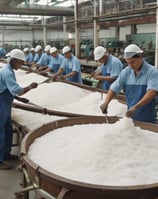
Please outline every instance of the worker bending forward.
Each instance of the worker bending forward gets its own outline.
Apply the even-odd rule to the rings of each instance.
[[[25,58],[24,52],[18,49],[14,49],[7,55],[9,55],[8,62],[4,68],[0,69],[0,169],[10,169],[11,167],[10,165],[3,161],[7,160],[9,161],[17,159],[18,156],[12,155],[11,154],[11,150],[13,134],[13,130],[11,118],[11,109],[13,100],[16,95],[21,95],[27,92],[32,89],[37,87],[37,83],[32,83],[28,86],[24,88],[20,87],[16,82],[16,78],[15,76],[14,69],[16,70],[18,69],[24,64]]]
[[[126,117],[131,117],[135,120],[147,122],[154,123],[156,122],[156,118],[155,99],[158,89],[158,70],[153,66],[147,63],[143,58],[143,52],[138,46],[134,44],[131,44],[125,48],[124,53],[124,57],[128,65],[120,74],[116,81],[112,84],[104,102],[100,107],[103,113],[106,113],[108,109],[108,105],[114,96],[119,93],[119,91],[123,89],[125,92],[128,109],[126,113]]]
[[[63,49],[63,52],[65,59],[64,63],[62,64],[57,72],[53,77],[54,79],[61,75],[63,76],[60,78],[66,80],[77,83],[82,83],[81,72],[81,66],[79,61],[77,57],[75,56],[74,55],[71,51],[70,47],[69,46],[65,46]]]
[[[102,82],[102,89],[105,90],[109,90],[110,85],[116,80],[120,73],[123,67],[123,65],[121,61],[116,57],[108,53],[107,51],[104,47],[100,46],[99,46],[94,49],[94,56],[95,60],[100,62],[102,64],[101,69],[96,72],[93,77],[97,80],[98,80]]]

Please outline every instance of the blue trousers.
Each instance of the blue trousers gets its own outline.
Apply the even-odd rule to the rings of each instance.
[[[10,154],[11,150],[13,135],[13,130],[11,118],[11,112],[12,102],[14,98],[7,89],[5,92],[1,93],[0,94],[0,162],[2,162],[5,155]]]

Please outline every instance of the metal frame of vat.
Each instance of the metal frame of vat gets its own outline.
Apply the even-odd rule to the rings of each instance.
[[[63,127],[75,125],[95,123],[105,123],[105,117],[79,117],[77,118],[72,118],[61,120],[55,121],[42,126],[31,133],[27,134],[24,138],[22,143],[21,150],[22,167],[25,171],[27,173],[27,177],[29,177],[30,181],[35,188],[36,189],[42,190],[52,196],[56,197],[58,199],[89,199],[87,198],[94,199],[119,199],[117,198],[126,199],[156,199],[158,196],[158,183],[148,185],[130,186],[106,186],[94,185],[86,183],[79,182],[67,179],[56,175],[47,171],[43,168],[36,164],[27,156],[27,152],[32,142],[37,138],[52,130]],[[142,122],[135,122],[136,125],[144,129],[150,130],[158,133],[158,125],[151,124]],[[109,123],[114,123],[119,119],[116,117],[108,117]],[[25,191],[25,190],[29,191],[26,186],[20,193]]]

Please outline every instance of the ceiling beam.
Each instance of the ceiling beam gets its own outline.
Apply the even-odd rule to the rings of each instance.
[[[25,15],[31,15],[48,16],[74,16],[74,10],[70,8],[57,7],[49,6],[38,6],[26,8],[20,7],[16,8],[10,7],[6,7],[0,6],[0,14],[8,14]]]

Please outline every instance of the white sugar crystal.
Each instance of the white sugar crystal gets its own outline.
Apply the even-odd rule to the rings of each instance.
[[[137,185],[148,184],[158,182],[158,171],[157,167],[158,163],[158,136],[156,133],[149,131],[140,129],[139,127],[135,127],[131,119],[127,118],[123,118],[118,122],[114,124],[98,124],[76,125],[57,129],[39,138],[37,138],[31,146],[28,154],[31,159],[45,169],[58,175],[71,179],[92,184],[121,186],[128,185]]]
[[[63,119],[66,117],[60,117],[52,115],[52,116],[40,113],[32,112],[33,111],[28,111],[20,109],[12,108],[12,120],[16,121],[19,124],[23,126],[24,126],[31,131],[32,131],[37,128],[43,125],[44,124],[57,120]]]
[[[40,85],[36,88],[25,94],[22,96],[28,99],[32,102],[42,107],[54,110],[59,111],[74,113],[86,115],[103,115],[99,107],[103,102],[105,98],[106,94],[103,95],[103,99],[101,99],[101,93],[97,92],[93,92],[79,87],[64,83],[58,82],[54,82],[50,83],[45,83]],[[127,107],[125,104],[119,103],[118,100],[113,99],[109,106],[108,116],[125,116],[125,114]]]
[[[20,86],[25,87],[32,83],[32,82],[41,83],[46,80],[48,79],[48,78],[41,75],[35,73],[31,73],[27,74],[25,71],[24,73],[21,69],[19,72],[19,69],[16,73],[16,77],[17,81],[18,82]]]

